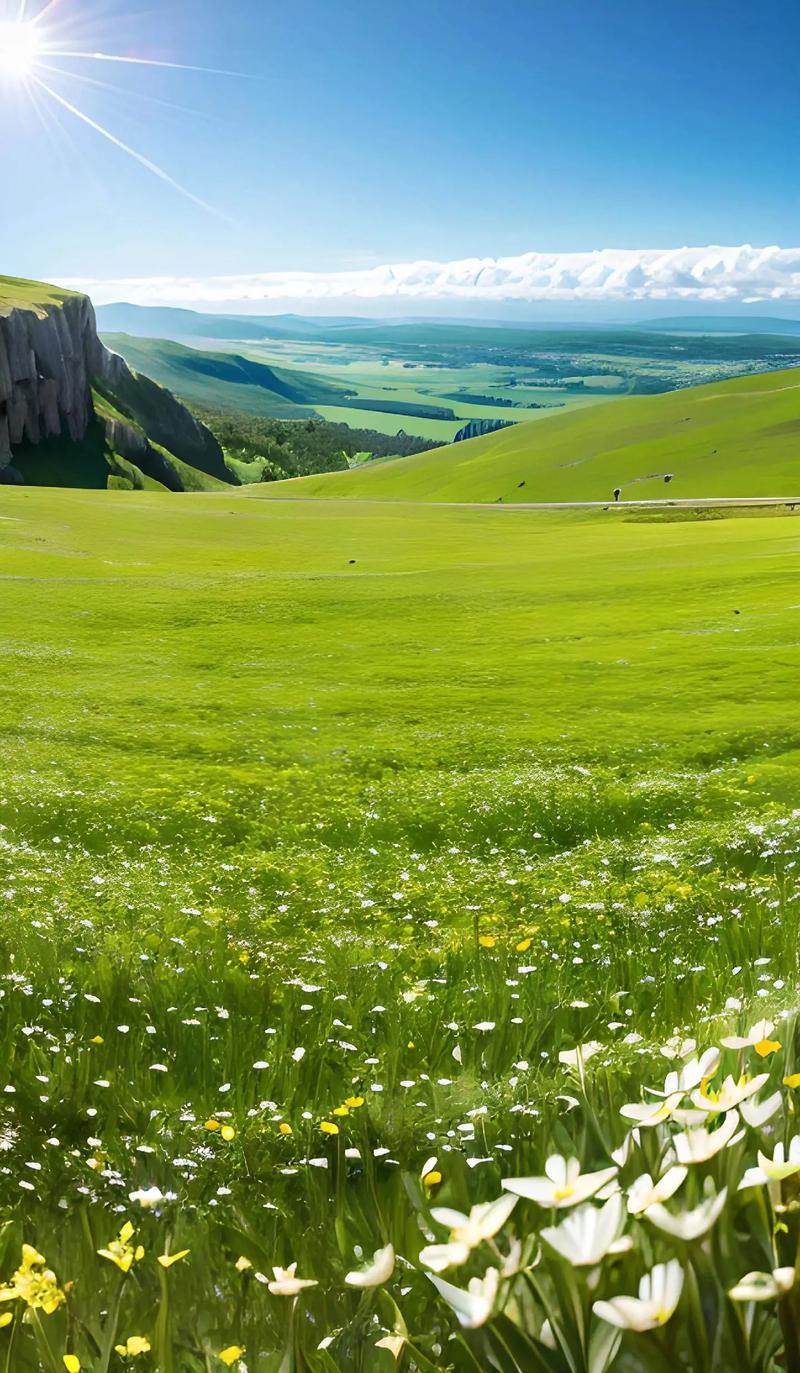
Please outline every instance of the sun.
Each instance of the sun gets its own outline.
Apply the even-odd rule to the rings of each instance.
[[[25,81],[33,72],[41,52],[41,44],[34,22],[0,22],[0,78],[21,81]]]

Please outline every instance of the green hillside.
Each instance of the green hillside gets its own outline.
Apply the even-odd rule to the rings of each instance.
[[[759,374],[655,396],[630,398],[514,426],[491,435],[389,463],[304,479],[300,482],[274,484],[267,494],[274,496],[488,502],[548,502],[607,500],[618,485],[625,499],[786,496],[800,493],[800,370]]]
[[[183,399],[211,410],[219,408],[289,419],[310,418],[316,405],[334,405],[347,403],[349,393],[340,387],[310,373],[272,367],[235,353],[203,351],[165,339],[145,339],[123,334],[102,334],[102,340],[108,348],[124,357],[129,366],[166,386]]]
[[[62,288],[37,281],[0,276],[0,315],[6,315],[13,309],[30,309],[38,311],[60,306],[67,299],[74,298],[75,293]]]

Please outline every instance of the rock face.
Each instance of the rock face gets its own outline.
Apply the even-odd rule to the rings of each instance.
[[[122,418],[106,422],[110,446],[135,462],[148,449],[150,465],[164,466],[147,439],[166,448],[184,462],[225,481],[232,481],[217,441],[170,392],[132,371],[121,357],[108,351],[97,337],[94,309],[88,297],[68,294],[56,304],[0,310],[0,470],[12,466],[15,448],[24,444],[36,445],[55,435],[78,442],[83,439],[96,417],[93,388]],[[172,489],[182,489],[174,468],[168,480],[158,477]]]
[[[471,419],[456,434],[452,441],[454,443],[489,434],[511,425],[515,422],[513,421],[494,419]]]

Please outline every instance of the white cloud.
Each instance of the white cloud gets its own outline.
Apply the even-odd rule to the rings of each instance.
[[[282,301],[460,300],[465,301],[650,301],[745,302],[800,299],[800,248],[758,247],[743,245],[645,249],[602,249],[588,252],[554,253],[533,252],[514,257],[464,259],[450,262],[419,261],[337,272],[283,272],[202,278],[188,277],[119,278],[112,280],[77,279],[62,284],[87,291],[98,304],[122,300],[145,305],[194,305],[229,308]]]

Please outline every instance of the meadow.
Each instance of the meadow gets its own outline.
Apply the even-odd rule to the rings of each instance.
[[[515,511],[394,502],[270,501],[256,488],[199,495],[4,488],[1,515],[4,782],[0,794],[0,1088],[0,1371],[169,1373],[434,1370],[568,1373],[767,1372],[800,1368],[796,1112],[800,814],[796,805],[799,517],[786,511],[698,517]]]

